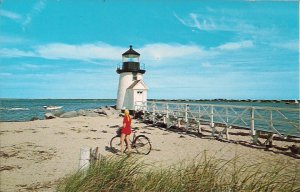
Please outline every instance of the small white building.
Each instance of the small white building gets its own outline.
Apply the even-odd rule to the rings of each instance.
[[[146,71],[145,69],[141,69],[139,60],[140,54],[134,50],[130,44],[130,49],[126,51],[126,52],[122,54],[122,60],[123,62],[122,67],[117,67],[117,73],[120,74],[119,81],[118,93],[117,98],[117,104],[116,109],[123,109],[134,110],[136,104],[145,104],[147,100],[147,94],[148,88],[143,81],[143,75]]]

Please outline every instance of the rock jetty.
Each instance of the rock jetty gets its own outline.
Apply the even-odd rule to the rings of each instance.
[[[114,106],[104,106],[106,107],[102,107],[95,109],[87,109],[85,110],[81,109],[77,111],[71,111],[60,114],[49,113],[45,113],[44,117],[46,118],[44,119],[51,119],[59,117],[60,118],[71,118],[81,116],[95,117],[99,116],[103,116],[112,117],[119,116],[121,112],[120,110],[116,110]]]

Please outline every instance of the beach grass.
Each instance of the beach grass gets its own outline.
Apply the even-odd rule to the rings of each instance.
[[[102,157],[96,162],[91,165],[89,169],[85,170],[81,170],[63,179],[58,186],[57,190],[65,192],[86,191],[84,192],[109,191],[155,191],[166,192],[197,191],[228,191],[232,192],[239,191],[300,191],[299,173],[296,165],[280,162],[273,162],[271,165],[269,161],[250,164],[241,162],[238,157],[229,160],[221,159],[214,157],[206,157],[205,154],[189,161],[184,161],[178,164],[167,167],[157,168],[146,163],[135,157]]]

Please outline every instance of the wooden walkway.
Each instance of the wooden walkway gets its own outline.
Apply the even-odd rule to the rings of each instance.
[[[253,143],[258,144],[271,144],[274,136],[276,135],[282,138],[286,138],[290,136],[295,137],[300,137],[300,108],[284,108],[270,107],[248,106],[224,105],[203,104],[193,103],[177,103],[149,101],[145,103],[140,102],[135,104],[135,111],[144,111],[144,120],[150,120],[153,124],[158,123],[163,123],[169,128],[172,126],[183,126],[186,131],[197,131],[200,135],[202,131],[201,125],[205,124],[210,126],[212,135],[214,137],[220,137],[229,139],[228,130],[233,127],[236,127],[248,129]],[[258,139],[261,133],[264,132],[268,134],[266,141],[262,143]],[[216,124],[219,127],[223,127],[223,131],[216,133]]]

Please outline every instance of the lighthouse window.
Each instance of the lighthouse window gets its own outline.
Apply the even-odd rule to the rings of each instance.
[[[137,91],[137,94],[142,94],[144,92],[142,91]]]

